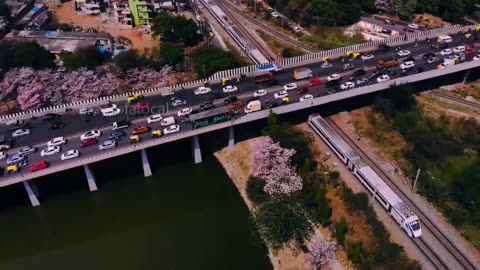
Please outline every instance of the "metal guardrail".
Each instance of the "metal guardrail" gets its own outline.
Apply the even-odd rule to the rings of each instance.
[[[435,37],[441,34],[450,34],[469,31],[480,26],[480,24],[465,26],[452,26],[399,36],[390,38],[386,40],[379,40],[330,50],[321,52],[284,59],[279,63],[273,63],[280,67],[291,67],[310,63],[320,61],[327,56],[331,57],[342,56],[349,51],[363,51],[376,49],[379,44],[397,45],[410,42],[416,39],[429,38]],[[154,95],[159,94],[162,88],[149,88],[149,89],[102,97],[71,103],[22,112],[0,116],[0,124],[12,119],[26,119],[32,116],[37,116],[49,112],[61,112],[68,108],[73,109],[77,109],[88,106],[96,106],[105,104],[109,101],[120,101],[125,100],[128,96],[133,94]],[[221,71],[216,73],[207,79],[193,81],[172,86],[166,87],[173,90],[178,90],[184,87],[194,87],[202,85],[207,81],[212,82],[221,80],[222,78],[239,76],[243,74],[252,74],[258,72],[259,67],[271,65],[271,63],[259,66],[248,66],[235,69]]]

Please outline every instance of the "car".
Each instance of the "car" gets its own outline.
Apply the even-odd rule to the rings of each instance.
[[[59,121],[56,121],[48,124],[48,129],[50,130],[54,130],[64,128],[65,124]]]
[[[211,110],[215,108],[215,106],[212,102],[209,102],[205,103],[201,105],[200,106],[200,111],[206,111]]]
[[[149,124],[157,122],[160,122],[163,118],[164,117],[160,114],[156,114],[149,116],[147,119],[147,123]]]
[[[403,31],[410,32],[415,32],[415,29],[409,27],[405,27],[404,26]]]
[[[274,11],[275,12],[271,12],[271,16],[275,18],[279,18],[282,16],[280,14]]]
[[[400,69],[409,69],[414,67],[415,65],[416,64],[412,61],[407,61],[401,64],[400,65]]]
[[[170,134],[175,133],[180,131],[180,126],[178,125],[173,125],[166,127],[163,132],[165,133],[163,134]]]
[[[309,94],[306,95],[301,97],[299,100],[301,102],[313,99],[314,98],[313,95]]]
[[[225,93],[229,93],[234,92],[238,90],[237,86],[230,85],[226,85],[228,86],[223,87],[223,92]]]
[[[342,68],[344,69],[342,70],[347,70],[355,68],[354,67],[354,65],[349,63],[345,63],[347,64],[344,64]]]
[[[457,53],[453,55],[453,60],[454,58],[455,62],[460,62],[465,61],[466,55],[463,53]]]
[[[405,56],[407,56],[411,54],[412,53],[408,50],[399,50],[397,54],[402,57]]]
[[[110,139],[108,140],[120,140],[124,137],[126,136],[125,132],[121,130],[116,130],[114,131],[110,134],[108,138]]]
[[[151,107],[151,104],[148,102],[138,102],[140,103],[135,104],[134,108],[133,106],[134,111],[149,111]]]
[[[352,75],[354,77],[364,76],[366,73],[367,72],[363,69],[359,69],[355,71],[354,71]]]
[[[309,90],[307,87],[303,87],[301,88],[295,92],[299,95],[307,93]]]
[[[342,77],[338,74],[332,74],[327,77],[327,81],[329,81],[340,80],[341,78]]]
[[[443,49],[440,53],[442,56],[449,55],[453,52],[452,51],[451,49]]]
[[[93,138],[97,138],[101,136],[102,135],[101,131],[97,130],[91,130],[81,135],[80,140],[82,141],[86,139]]]
[[[360,77],[362,78],[358,78],[356,81],[356,85],[360,86],[368,84],[370,82],[368,78],[364,77]]]
[[[480,55],[477,55],[472,58],[473,61],[476,61],[480,60]]]
[[[186,99],[175,99],[171,101],[172,106],[174,107],[183,106],[181,105],[186,105],[187,103]]]
[[[384,82],[390,80],[390,77],[388,75],[384,74],[382,75],[377,78],[377,82],[379,83]]]
[[[427,60],[435,56],[436,55],[432,52],[427,52],[429,53],[426,53],[421,57],[425,60]]]
[[[327,61],[326,61],[322,63],[321,66],[322,69],[329,68],[333,66],[332,64]]]
[[[49,164],[45,161],[39,161],[30,166],[30,172],[34,172],[48,168]]]
[[[293,30],[298,33],[302,31],[302,30],[299,26],[295,26],[294,25]]]
[[[21,128],[19,129],[18,129],[12,132],[12,137],[18,137],[25,136],[30,134],[30,129],[27,129]]]
[[[364,61],[369,60],[374,58],[374,55],[370,53],[369,54],[365,54],[361,56],[361,59]]]
[[[283,89],[286,91],[290,91],[291,90],[297,89],[297,87],[298,87],[296,83],[291,83],[284,85]]]
[[[338,91],[339,90],[338,87],[332,87],[334,88],[329,88],[327,91],[328,94],[332,94]]]
[[[417,30],[419,28],[417,24],[416,24],[410,23],[412,24],[409,24],[406,26],[412,29]]]
[[[339,85],[340,85],[340,80],[335,80],[331,81],[327,81],[325,85],[327,88],[336,87]]]
[[[222,93],[215,92],[213,93],[211,93],[209,98],[211,99],[209,100],[212,100],[224,98],[227,96],[225,93],[221,92]]]
[[[424,68],[422,67],[417,67],[416,69],[415,67],[414,73],[420,73],[424,71]]]
[[[210,93],[212,91],[211,88],[205,86],[202,86],[198,87],[198,88],[194,90],[194,94],[197,95],[202,95]]]
[[[310,80],[308,83],[308,86],[312,87],[315,86],[321,85],[322,83],[321,79],[312,79],[314,80]]]
[[[62,153],[61,157],[60,157],[62,161],[68,160],[76,158],[80,156],[80,154],[79,150],[73,149],[66,152]]]
[[[134,131],[133,129],[131,133],[133,135],[140,135],[146,133],[147,133],[152,129],[148,126],[139,126],[135,128],[134,127]]]
[[[465,51],[465,46],[456,46],[458,47],[454,47],[452,51],[454,52],[452,53],[461,53]]]
[[[94,113],[94,109],[92,108],[83,108],[79,109],[79,115],[84,116],[92,115]]]
[[[340,89],[342,90],[346,90],[351,89],[355,87],[355,83],[351,81],[348,81],[340,85]]]
[[[274,98],[277,99],[281,99],[287,97],[288,97],[288,92],[286,91],[281,91],[279,92],[274,94]]]
[[[24,165],[26,164],[26,157],[22,155],[18,154],[16,154],[7,159],[7,166],[15,165],[19,164]]]
[[[178,117],[185,117],[191,114],[193,110],[192,108],[184,108],[180,110],[177,113]]]
[[[115,148],[117,146],[117,142],[114,140],[106,140],[108,141],[104,141],[102,144],[101,143],[98,147],[100,151],[111,149]]]
[[[50,147],[62,145],[67,143],[67,139],[66,139],[63,137],[58,137],[54,138],[47,142],[47,146]]]
[[[6,152],[2,151],[0,151],[0,160],[2,160],[6,158],[7,158],[8,154]]]
[[[38,149],[38,148],[31,146],[27,146],[20,148],[17,153],[20,155],[24,155],[24,156],[35,153]]]
[[[404,59],[403,58],[403,62],[414,62],[417,60],[413,57],[412,56],[408,57]]]
[[[60,115],[53,113],[49,113],[42,115],[41,119],[43,120],[41,121],[50,121],[56,119],[60,117]]]
[[[238,100],[234,102],[233,102],[226,107],[230,110],[237,110],[243,107],[244,107],[244,103],[242,101]]]
[[[254,97],[259,97],[267,95],[268,93],[267,91],[263,89],[260,89],[254,92]]]
[[[281,99],[281,104],[289,104],[290,102],[290,101],[289,97],[285,97]]]
[[[41,151],[40,155],[43,157],[53,155],[60,152],[61,150],[62,149],[58,146],[50,146],[45,149]]]
[[[440,59],[436,57],[432,57],[430,58],[426,61],[430,64],[434,63],[439,61]]]
[[[266,102],[266,107],[267,109],[271,109],[279,106],[277,102],[268,102],[267,104]]]
[[[90,146],[95,145],[98,143],[98,140],[94,138],[88,138],[90,139],[86,139],[81,142],[80,147],[82,147],[82,148]]]
[[[229,97],[224,100],[224,104],[227,105],[232,103],[233,102],[237,101],[239,99],[235,96],[230,96],[232,97]]]

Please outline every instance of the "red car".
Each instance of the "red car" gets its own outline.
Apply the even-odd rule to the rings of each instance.
[[[30,166],[30,171],[33,172],[41,170],[48,168],[49,164],[45,161],[40,161]]]
[[[98,143],[97,139],[93,138],[91,138],[83,140],[81,144],[80,145],[81,148],[90,146],[95,145]]]
[[[475,52],[475,46],[472,44],[468,45],[467,45],[465,49],[465,54],[467,55],[474,54]]]
[[[300,95],[308,92],[310,90],[306,87],[302,87],[304,88],[299,88],[301,89],[297,90],[296,94]]]
[[[137,103],[134,107],[134,110],[137,111],[142,110],[146,110],[151,108],[151,104],[147,102],[141,102]]]
[[[314,80],[310,80],[308,84],[310,87],[315,86],[321,85],[322,83],[323,82],[319,79],[312,79]]]
[[[140,135],[148,132],[152,129],[148,126],[140,126],[138,127],[137,127],[133,130],[131,134],[134,135]]]

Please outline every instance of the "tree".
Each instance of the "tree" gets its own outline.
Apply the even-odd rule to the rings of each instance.
[[[150,68],[143,68],[141,69],[137,68],[128,70],[125,75],[125,79],[127,84],[132,91],[142,90],[154,87],[161,87],[168,86],[171,79],[173,79],[173,75],[171,67],[165,67],[157,71]]]
[[[110,58],[110,54],[102,51],[98,48],[94,46],[89,46],[91,47],[82,48],[73,53],[69,52],[65,52],[61,53],[61,58],[63,62],[65,67],[70,71],[72,71],[84,67],[88,69],[92,69],[105,63]]]
[[[344,217],[341,217],[340,221],[339,222],[335,224],[335,236],[338,244],[342,245],[343,246],[345,242],[345,235],[347,231],[347,226],[346,221]]]
[[[335,260],[336,256],[335,252],[336,250],[336,246],[334,242],[329,241],[323,237],[317,236],[313,238],[312,243],[308,246],[309,256],[309,260],[314,270],[320,270],[324,266]]]
[[[400,17],[410,20],[411,17],[417,8],[417,0],[398,0],[394,2],[397,7],[397,12]]]
[[[184,55],[184,51],[182,47],[173,43],[167,42],[163,42],[160,46],[160,57],[159,61],[161,65],[175,66],[175,65],[181,63],[179,62],[183,61]]]
[[[246,192],[249,199],[251,201],[255,204],[259,204],[268,200],[268,197],[264,190],[265,186],[265,181],[256,177],[249,177],[247,184]]]
[[[134,49],[130,49],[130,50],[123,52],[120,53],[115,56],[113,60],[116,66],[120,68],[120,70],[124,73],[128,71],[126,70],[143,67],[148,65],[148,60],[143,57],[139,54],[138,50]]]
[[[17,67],[30,67],[34,69],[39,69],[50,68],[54,66],[54,56],[48,51],[42,47],[37,43],[33,41],[26,41],[28,42],[13,43],[12,52],[12,66]]]
[[[224,70],[236,68],[240,67],[246,64],[238,55],[230,51],[228,52],[224,51],[221,49],[213,47],[202,46],[194,51],[191,55],[192,61],[194,65],[194,68],[199,77],[205,78],[214,74],[220,70]]]
[[[198,31],[196,23],[191,19],[187,19],[183,17],[179,16],[174,16],[167,14],[160,14],[153,20],[152,25],[153,35],[162,37],[162,41],[173,42],[175,43],[180,42],[187,46],[192,46],[197,44],[201,40],[201,36],[196,32]]]

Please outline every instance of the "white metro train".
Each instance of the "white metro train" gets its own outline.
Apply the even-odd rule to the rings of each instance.
[[[409,237],[416,238],[422,236],[422,231],[419,219],[413,212],[390,188],[358,155],[319,114],[311,114],[308,119],[308,123],[312,128],[326,143],[347,166],[353,173],[372,194],[377,201],[384,207],[398,224],[405,230]]]

